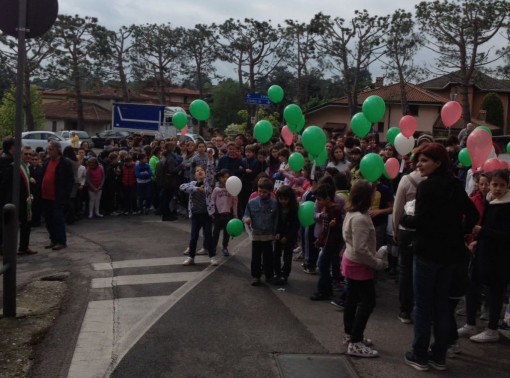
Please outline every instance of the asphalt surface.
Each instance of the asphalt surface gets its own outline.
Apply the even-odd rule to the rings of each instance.
[[[326,302],[312,302],[308,298],[314,291],[318,277],[304,274],[298,261],[294,262],[288,285],[284,287],[265,285],[258,287],[250,286],[250,245],[243,237],[233,239],[230,249],[233,255],[227,259],[221,258],[220,267],[210,267],[207,261],[190,267],[172,263],[156,263],[163,258],[182,258],[189,239],[189,221],[184,219],[174,222],[160,222],[157,216],[144,216],[83,220],[68,228],[69,249],[51,253],[41,248],[47,240],[46,231],[42,227],[33,231],[32,245],[40,254],[19,259],[19,285],[59,271],[70,271],[68,293],[62,306],[60,315],[45,339],[37,348],[31,377],[66,377],[75,369],[78,341],[83,339],[83,328],[88,319],[87,306],[109,301],[159,300],[167,306],[164,312],[149,306],[135,309],[140,323],[121,323],[130,317],[119,307],[113,310],[113,354],[106,356],[110,366],[99,374],[89,374],[84,376],[142,377],[283,377],[277,361],[280,354],[299,355],[306,354],[342,357],[346,348],[342,344],[342,313]],[[402,354],[410,348],[413,327],[397,321],[398,306],[397,285],[383,272],[377,283],[377,306],[369,321],[366,333],[374,342],[382,357],[375,359],[346,359],[358,375],[364,377],[411,377],[420,374],[403,363]],[[449,360],[447,372],[429,371],[430,376],[476,377],[483,374],[492,377],[507,377],[510,370],[510,342],[505,338],[495,344],[476,344],[466,340],[460,340],[462,353]],[[131,277],[170,277],[180,273],[191,275],[187,282],[163,282],[92,288],[92,282],[97,279]],[[116,268],[114,263],[125,261],[142,262],[137,266]],[[86,361],[86,353],[79,358],[90,367],[89,373],[99,366],[94,360]],[[96,264],[112,265],[110,270],[97,270]],[[131,343],[121,343],[131,331]],[[151,315],[152,322],[140,318]],[[138,334],[133,331],[147,328]],[[487,323],[480,322],[480,330]]]

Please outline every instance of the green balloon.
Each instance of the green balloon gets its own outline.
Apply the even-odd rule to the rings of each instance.
[[[381,97],[374,95],[367,97],[362,106],[362,111],[366,118],[372,123],[377,123],[383,118],[386,111],[386,108],[384,100]]]
[[[371,126],[370,122],[363,113],[359,112],[352,117],[351,122],[351,128],[355,135],[356,135],[360,138],[362,138],[366,136],[370,130]]]
[[[186,114],[182,112],[176,112],[172,117],[172,122],[175,127],[179,130],[183,129],[187,124],[188,119]]]
[[[273,126],[271,122],[267,120],[262,120],[258,122],[257,123],[254,128],[254,135],[257,140],[261,143],[265,143],[269,141],[271,138],[273,134]]]
[[[284,118],[289,128],[290,128],[293,133],[297,133],[297,127],[301,121],[302,117],[303,119],[303,114],[301,109],[298,105],[294,104],[289,104],[284,110]]]
[[[460,150],[458,156],[459,161],[464,167],[468,167],[472,165],[471,159],[467,148],[464,148]]]
[[[302,135],[302,142],[303,146],[310,154],[318,156],[322,151],[325,147],[326,142],[327,138],[324,132],[320,127],[316,126],[308,126],[304,131]]]
[[[288,161],[290,169],[295,172],[300,172],[303,167],[305,162],[304,158],[302,154],[298,152],[293,152],[290,156]]]
[[[391,127],[387,132],[386,136],[387,140],[390,144],[394,145],[394,141],[396,137],[400,132],[400,129],[397,127]]]
[[[510,154],[510,141],[507,145],[506,149],[508,154]]]
[[[204,121],[208,119],[210,116],[210,110],[209,106],[205,101],[198,99],[191,102],[190,107],[190,112],[192,116],[196,119],[200,121]]]
[[[300,223],[303,227],[307,227],[313,225],[315,222],[314,216],[315,210],[315,203],[312,201],[306,201],[299,206],[298,213],[298,218],[300,222]]]
[[[244,227],[243,223],[241,220],[237,219],[231,219],[227,224],[226,230],[227,229],[228,234],[233,237],[236,237],[242,234]]]
[[[489,127],[485,126],[477,126],[474,130],[482,129],[483,130],[487,131],[491,136],[492,138],[492,132]]]
[[[324,165],[326,162],[328,158],[327,150],[324,148],[317,156],[313,155],[310,157],[311,161],[316,163],[316,166],[320,167]]]
[[[369,153],[363,157],[360,163],[360,169],[361,173],[365,179],[371,182],[375,182],[380,178],[383,173],[385,169],[384,162],[381,156],[375,153]]]
[[[297,126],[297,132],[301,132],[301,129],[302,131],[305,125],[305,119],[304,115],[302,115],[296,126]]]
[[[284,94],[284,92],[282,88],[278,85],[272,85],[268,90],[267,94],[270,100],[274,103],[279,103],[283,100]]]

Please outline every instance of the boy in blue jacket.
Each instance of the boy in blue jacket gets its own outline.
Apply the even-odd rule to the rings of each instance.
[[[139,155],[139,160],[136,164],[135,168],[135,172],[137,184],[138,210],[141,214],[148,214],[150,210],[152,193],[151,192],[151,182],[152,172],[150,166],[147,161],[147,156],[143,153]]]
[[[244,223],[251,227],[252,231],[252,249],[251,272],[253,279],[251,285],[258,286],[262,283],[260,279],[262,272],[261,266],[263,268],[265,277],[268,282],[273,278],[273,267],[272,263],[273,255],[273,241],[275,236],[277,224],[278,205],[277,202],[271,195],[273,188],[272,182],[268,179],[260,179],[257,184],[258,197],[248,202],[243,219]]]

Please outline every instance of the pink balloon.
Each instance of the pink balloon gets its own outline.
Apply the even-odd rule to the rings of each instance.
[[[484,163],[487,159],[492,149],[492,139],[489,133],[482,129],[473,130],[468,137],[467,142],[467,146],[470,158],[471,158],[473,172],[476,172]]]
[[[401,118],[399,122],[399,127],[401,132],[406,138],[410,138],[415,132],[417,128],[417,122],[415,118],[411,116],[407,115]]]
[[[510,163],[507,163],[509,162],[503,160],[499,160],[500,165],[500,169],[510,169]]]
[[[400,169],[400,165],[399,161],[395,158],[390,158],[385,162],[385,166],[386,172],[387,174],[390,179],[394,179],[398,174]]]
[[[284,141],[286,145],[290,146],[293,142],[293,140],[294,136],[292,132],[288,127],[289,126],[285,125],[282,127],[281,134],[282,138]]]
[[[484,172],[491,172],[502,168],[502,166],[497,158],[490,158],[483,163],[482,170]]]
[[[183,135],[187,134],[189,129],[188,126],[185,126],[184,128],[180,130],[181,135]]]
[[[449,128],[457,122],[461,118],[462,114],[462,106],[456,101],[448,101],[442,108],[441,113],[441,117],[442,121],[446,128]]]

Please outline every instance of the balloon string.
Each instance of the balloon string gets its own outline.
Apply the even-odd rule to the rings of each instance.
[[[310,176],[311,180],[315,180],[315,176],[316,164],[316,159],[313,163]]]

